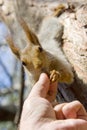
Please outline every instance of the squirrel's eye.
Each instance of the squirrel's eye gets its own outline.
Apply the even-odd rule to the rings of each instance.
[[[22,65],[26,66],[26,64],[23,60],[22,63]]]
[[[42,47],[38,47],[38,49],[41,53],[43,51]]]

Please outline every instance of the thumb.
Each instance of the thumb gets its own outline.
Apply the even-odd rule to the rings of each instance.
[[[39,78],[39,79],[33,87],[30,93],[29,98],[32,96],[32,97],[36,97],[36,96],[45,98],[49,89],[50,84],[50,80],[46,74],[44,73],[42,73]]]

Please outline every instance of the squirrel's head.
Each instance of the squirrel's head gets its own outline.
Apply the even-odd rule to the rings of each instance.
[[[23,29],[27,37],[28,41],[28,42],[25,48],[21,50],[17,47],[15,45],[11,36],[7,36],[7,37],[6,39],[13,53],[20,59],[22,63],[29,71],[33,71],[33,70],[42,68],[44,64],[45,58],[46,58],[45,55],[44,51],[39,42],[38,38],[35,33],[31,31],[31,30],[24,20],[23,19],[19,19],[19,22]]]

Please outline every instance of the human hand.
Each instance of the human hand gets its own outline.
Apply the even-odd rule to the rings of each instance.
[[[55,95],[57,87],[57,83],[51,84],[49,79],[46,74],[42,73],[38,81],[34,86],[32,89],[32,90],[28,97],[24,103],[21,119],[20,124],[20,130],[56,130],[87,130],[87,114],[84,108],[80,102],[76,101],[70,102],[72,103],[65,103],[56,105],[53,109],[51,102],[50,104],[50,102],[54,100]],[[48,92],[49,90],[51,94],[49,95],[48,96]]]

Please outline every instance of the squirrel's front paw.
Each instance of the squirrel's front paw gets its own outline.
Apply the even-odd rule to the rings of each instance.
[[[58,81],[58,80],[60,77],[60,73],[58,71],[54,70],[50,71],[50,81],[53,82]]]

